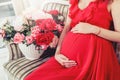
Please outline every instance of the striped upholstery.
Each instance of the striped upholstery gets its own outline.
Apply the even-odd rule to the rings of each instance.
[[[30,61],[31,60],[28,60],[24,57],[17,59],[9,62],[4,65],[5,71],[7,72],[9,80],[23,80],[25,76],[29,74],[30,73],[35,69],[41,64],[45,62],[45,61],[49,59],[49,58],[42,59],[44,58],[42,58]]]
[[[117,43],[116,50],[117,57],[119,61],[120,64],[120,43]]]
[[[10,55],[9,53],[9,63],[8,61],[5,65],[4,63],[4,68],[6,72],[8,75],[8,79],[11,80],[23,80],[25,76],[26,76],[34,70],[40,65],[49,59],[49,57],[45,58],[43,58],[44,56],[41,58],[40,59],[32,60],[31,61],[26,59],[22,54],[22,53],[19,48],[18,45],[17,45],[13,43],[12,43],[8,45]],[[59,11],[60,13],[64,15],[65,19],[66,19],[68,11],[68,5],[60,3],[54,3],[53,2],[45,4],[44,8],[42,9],[46,11],[53,10],[54,10],[54,9]],[[48,54],[49,52],[53,53],[52,51],[48,50],[47,49]]]
[[[7,45],[7,46],[9,50],[9,54],[10,52],[9,57],[9,61],[12,60],[13,60],[23,57],[23,55],[19,48],[18,49],[18,45],[14,43],[11,43]]]
[[[68,7],[70,7],[66,4],[57,3],[53,2],[48,2],[50,3],[45,4],[43,8],[44,11],[54,10],[58,10],[62,15],[63,13],[64,18],[65,16],[65,22],[67,17],[68,11]]]

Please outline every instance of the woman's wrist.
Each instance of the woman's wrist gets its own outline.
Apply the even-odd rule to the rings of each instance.
[[[99,27],[94,26],[93,28],[92,26],[92,33],[96,35],[99,35],[101,32],[101,28]]]
[[[101,32],[101,28],[98,28],[96,35],[99,35]]]
[[[55,54],[55,55],[59,55],[60,54],[60,50],[61,49],[57,48]]]

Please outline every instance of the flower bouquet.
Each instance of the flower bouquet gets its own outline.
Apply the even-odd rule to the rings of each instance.
[[[11,25],[8,21],[2,26],[0,30],[0,35],[4,38],[2,39],[8,43],[9,42],[13,42],[19,45],[20,48],[23,54],[26,56],[26,55],[27,54],[33,52],[32,55],[31,54],[26,57],[27,59],[31,59],[31,60],[39,58],[43,53],[45,49],[46,50],[50,45],[50,43],[52,43],[54,37],[56,36],[60,37],[59,36],[63,28],[63,24],[61,20],[59,21],[57,20],[60,20],[55,17],[56,16],[60,15],[59,13],[54,15],[53,13],[58,11],[54,10],[56,11],[45,12],[45,14],[55,16],[51,18],[52,17],[42,18],[36,19],[36,20],[32,18],[31,17],[26,19],[26,18],[23,20],[21,20],[22,24],[18,25],[20,23],[15,23],[15,22],[14,20],[14,25]],[[39,57],[37,54],[37,58],[33,58],[29,57],[35,55],[36,54],[34,53],[39,53]],[[30,47],[29,49],[25,49],[24,47]],[[19,19],[15,20],[18,22],[20,21],[18,21]],[[27,53],[25,54],[23,53]],[[64,20],[63,21],[64,23]],[[21,46],[23,47],[20,47]],[[33,46],[35,47],[32,47]],[[36,50],[33,50],[34,49]],[[33,51],[30,51],[31,50]]]

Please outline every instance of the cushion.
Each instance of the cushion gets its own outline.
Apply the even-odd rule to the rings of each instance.
[[[27,59],[24,57],[17,59],[9,62],[4,65],[5,70],[9,76],[11,78],[11,77],[15,79],[12,79],[12,80],[16,79],[14,80],[23,80],[25,76],[32,72],[32,71],[38,67],[39,67],[39,65],[43,63],[49,59],[49,57],[47,58],[42,58],[34,60],[32,60],[32,61]]]

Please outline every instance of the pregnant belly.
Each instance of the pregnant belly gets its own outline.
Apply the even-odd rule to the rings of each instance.
[[[76,35],[76,33],[68,32],[63,41],[62,44],[63,48],[64,46],[68,47],[69,46],[70,47],[75,46],[79,47],[84,45],[88,45],[89,44],[89,40],[90,42],[92,38],[93,40],[93,35],[91,34],[81,34],[77,33]]]
[[[62,43],[61,52],[63,54],[68,57],[76,56],[77,54],[82,53],[86,53],[85,50],[86,52],[89,47],[89,45],[94,45],[93,41],[94,43],[94,40],[92,36],[94,35],[88,34],[90,35],[82,34],[77,34],[70,32],[68,32],[68,33],[65,37]]]
[[[70,59],[73,60],[77,61],[77,63],[81,64],[81,62],[83,62],[88,59],[89,56],[97,54],[93,52],[97,51],[96,50],[96,48],[98,52],[100,49],[103,49],[108,48],[106,49],[111,50],[112,48],[111,42],[106,40],[106,39],[101,38],[92,34],[86,34],[88,35],[84,34],[75,34],[71,32],[68,32],[68,33],[65,37],[62,43],[61,49],[61,53]],[[104,50],[100,50],[102,51]]]

